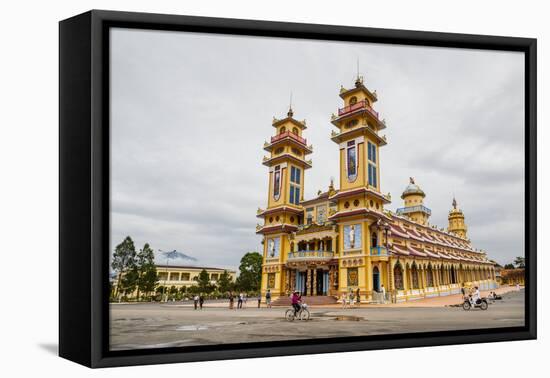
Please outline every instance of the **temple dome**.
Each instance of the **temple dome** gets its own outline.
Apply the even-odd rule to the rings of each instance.
[[[452,204],[453,208],[449,211],[449,215],[459,215],[464,216],[464,215],[461,209],[458,208],[457,202],[455,198],[453,198],[453,200]]]
[[[401,196],[402,199],[410,195],[420,195],[425,198],[425,194],[421,188],[415,183],[413,178],[411,176],[409,185],[407,186]]]

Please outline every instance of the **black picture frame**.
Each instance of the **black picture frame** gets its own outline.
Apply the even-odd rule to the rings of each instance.
[[[59,279],[59,356],[90,367],[101,367],[243,358],[397,348],[535,339],[537,334],[536,301],[536,87],[536,39],[320,25],[214,18],[92,10],[59,23],[59,82],[60,170]],[[339,338],[320,340],[279,341],[275,342],[118,351],[109,351],[108,344],[109,200],[109,32],[110,27],[115,27],[291,38],[464,48],[523,52],[525,56],[525,199],[526,315],[524,327]]]

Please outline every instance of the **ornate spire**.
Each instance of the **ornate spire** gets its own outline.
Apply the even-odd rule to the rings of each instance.
[[[454,209],[457,209],[457,202],[454,196],[453,197],[452,205]]]
[[[293,114],[292,103],[292,92],[290,92],[290,94],[289,109],[287,115],[289,117],[293,117],[294,112]]]

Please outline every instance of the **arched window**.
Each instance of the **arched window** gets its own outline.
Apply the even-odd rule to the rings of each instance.
[[[455,284],[457,280],[456,279],[456,272],[454,266],[451,266],[451,283]]]
[[[428,267],[427,271],[426,278],[427,287],[433,287],[433,273],[431,263]]]
[[[412,287],[413,289],[417,289],[419,288],[418,271],[416,264],[413,264],[411,271],[411,275]]]
[[[352,105],[356,104],[357,102],[357,97],[354,96],[350,98],[349,104]]]
[[[295,126],[292,130],[292,133],[296,135],[298,135],[298,130]]]
[[[377,247],[378,245],[378,238],[377,233],[376,231],[372,231],[371,234],[371,247]]]
[[[398,290],[402,290],[404,289],[403,280],[403,271],[400,264],[398,263],[397,263],[394,268],[394,284],[396,289]]]
[[[280,133],[281,134],[282,134],[286,132],[286,128],[283,126],[282,128],[281,126]]]

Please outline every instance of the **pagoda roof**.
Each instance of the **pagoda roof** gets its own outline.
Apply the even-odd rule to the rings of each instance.
[[[257,229],[256,233],[259,234],[266,234],[280,232],[287,232],[289,233],[297,230],[299,228],[295,225],[287,224],[284,223],[282,224],[271,226],[264,226]]]
[[[484,255],[484,253],[474,250],[468,241],[455,235],[433,228],[428,227],[415,222],[410,221],[409,219],[392,214],[392,222],[390,225],[390,229],[393,235],[399,238],[404,239],[413,240],[419,242],[425,242],[429,244],[445,248],[451,248],[471,254],[476,254],[469,257],[471,257]],[[407,228],[403,227],[396,222],[402,221],[411,225],[413,227]],[[484,259],[479,260],[473,260],[476,261],[484,261]],[[416,230],[418,226],[421,230]],[[431,235],[427,232],[431,232]]]
[[[355,86],[351,89],[347,89],[343,87],[341,88],[339,96],[343,99],[348,96],[351,95],[356,92],[365,92],[369,98],[372,102],[376,102],[378,100],[376,92],[372,91],[369,90],[363,83],[362,78],[355,82]]]
[[[295,120],[292,116],[288,116],[282,119],[273,118],[272,127],[277,127],[285,123],[291,123],[295,125],[303,130],[307,129],[306,123],[305,120],[301,121]]]
[[[282,162],[286,160],[290,160],[297,164],[301,165],[305,169],[311,168],[312,166],[311,161],[308,161],[300,159],[289,153],[284,153],[271,158],[264,159],[263,164],[267,166],[270,166],[275,165]]]
[[[303,210],[300,208],[295,208],[290,206],[284,205],[264,210],[258,211],[257,216],[259,218],[261,218],[271,214],[283,212],[295,214],[302,214]]]
[[[378,135],[372,128],[367,125],[362,125],[344,132],[336,133],[332,133],[331,140],[337,143],[341,143],[342,141],[347,140],[355,135],[363,135],[365,131],[371,136],[375,138],[381,147],[382,146],[388,144],[385,138]]]
[[[318,196],[308,200],[301,201],[300,205],[301,204],[303,206],[321,201],[328,201],[329,199],[329,192],[327,191],[319,194]]]
[[[373,195],[387,204],[391,203],[391,200],[386,196],[372,189],[365,187],[360,187],[360,188],[343,191],[343,190],[338,191],[333,195],[329,197],[330,200],[334,200],[338,199],[366,193]]]
[[[307,142],[304,138],[298,137],[290,132],[287,131],[283,134],[277,135],[271,138],[271,142],[266,142],[264,145],[264,150],[270,152],[275,148],[280,145],[285,145],[283,144],[289,143],[303,151],[305,155],[313,153],[312,146],[309,146],[305,143]]]

